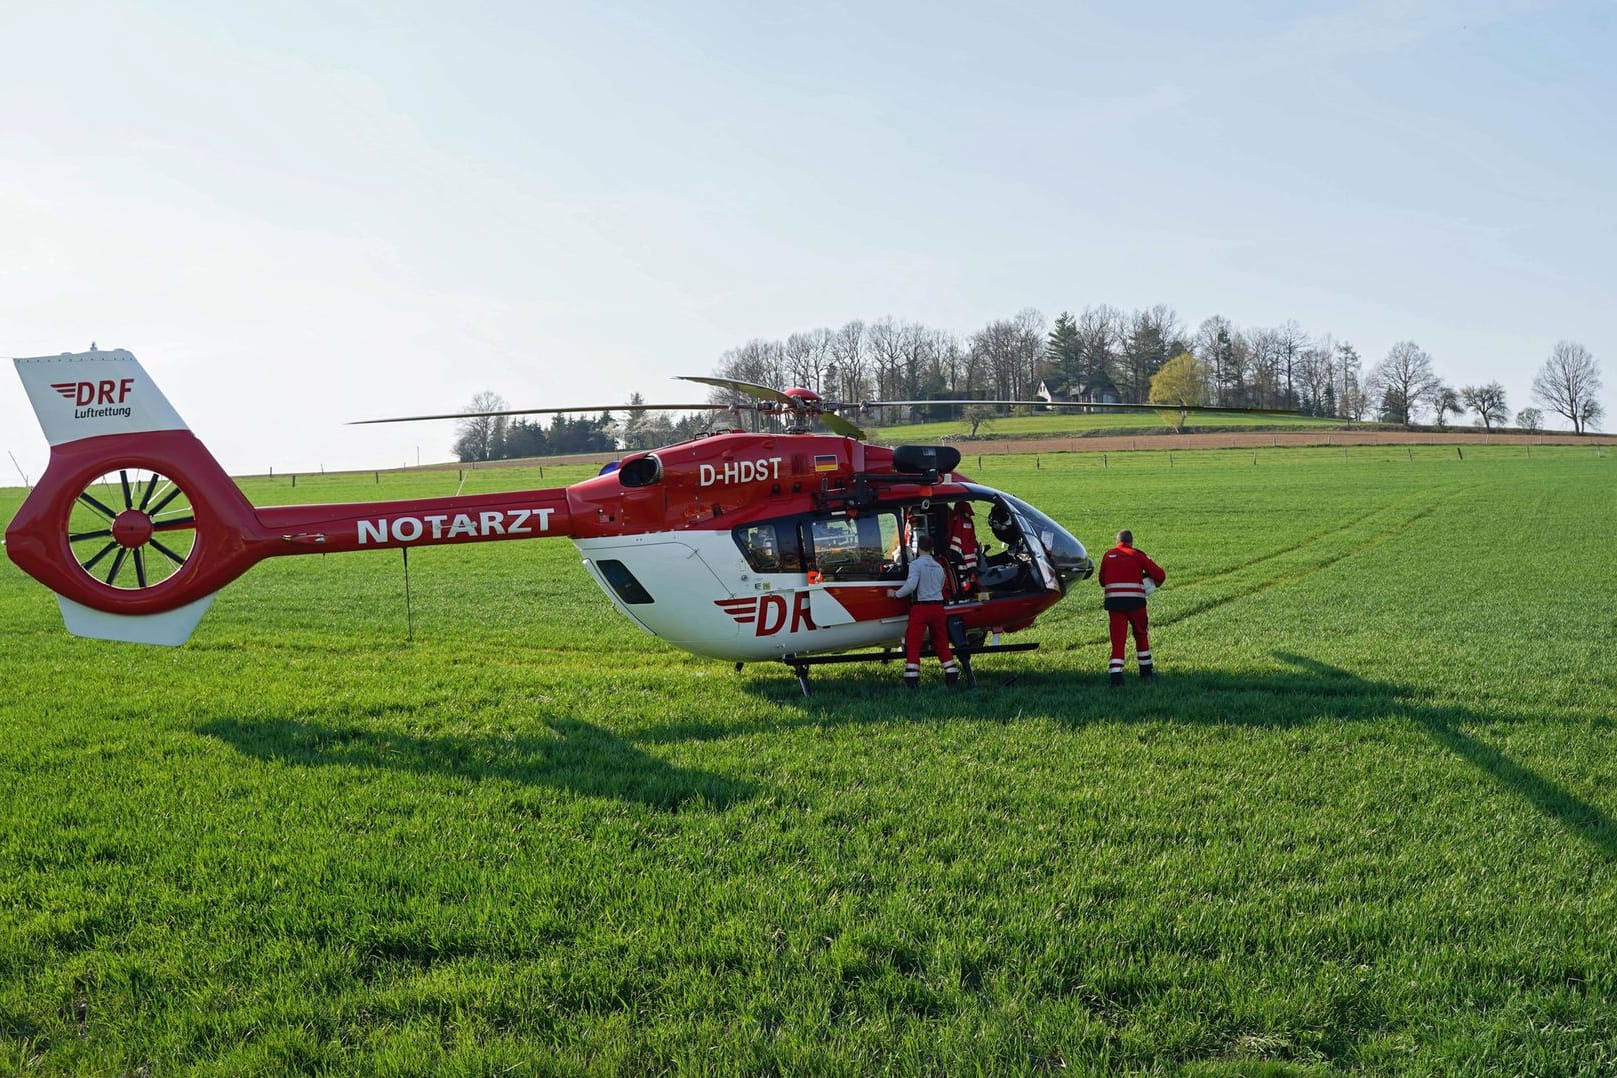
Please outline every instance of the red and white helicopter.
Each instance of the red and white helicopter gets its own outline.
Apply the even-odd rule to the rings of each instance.
[[[95,351],[14,361],[52,450],[47,470],[6,530],[6,552],[19,567],[56,593],[68,631],[84,637],[175,646],[186,642],[217,592],[262,559],[279,556],[554,537],[572,539],[591,575],[622,615],[656,637],[701,656],[736,662],[781,660],[794,670],[806,695],[810,668],[821,663],[894,659],[905,628],[909,602],[889,597],[922,534],[948,555],[950,636],[961,646],[969,685],[971,654],[1034,649],[1037,643],[997,644],[997,633],[1024,630],[1094,569],[1083,545],[1058,523],[1013,495],[971,482],[956,472],[959,450],[942,446],[886,448],[868,443],[843,413],[874,406],[840,404],[803,389],[779,390],[721,379],[693,378],[751,398],[728,405],[652,405],[647,408],[752,410],[785,418],[784,433],[721,432],[623,458],[601,474],[570,486],[519,492],[349,504],[256,507],[247,500],[128,350]],[[976,541],[976,520],[987,520],[995,543]],[[604,409],[520,409],[503,415]],[[461,418],[453,414],[367,422]],[[816,420],[836,433],[810,433]]]

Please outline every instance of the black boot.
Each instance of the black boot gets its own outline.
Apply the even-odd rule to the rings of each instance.
[[[958,687],[960,679],[958,672],[954,671],[948,671],[945,675],[946,686],[952,689]]]
[[[1150,679],[1155,677],[1154,665],[1144,665],[1139,668],[1139,675],[1141,679]]]
[[[912,690],[917,690],[919,685],[919,675],[914,675],[906,674],[903,679],[906,688]]]
[[[1113,670],[1110,674],[1110,685],[1113,687],[1121,687],[1124,683],[1124,677],[1122,672]]]

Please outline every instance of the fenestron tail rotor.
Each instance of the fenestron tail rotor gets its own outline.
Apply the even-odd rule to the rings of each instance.
[[[79,493],[66,523],[66,539],[79,568],[98,582],[129,592],[160,586],[184,566],[195,546],[196,523],[189,495],[176,481],[161,473],[131,466],[112,469],[91,482]]]

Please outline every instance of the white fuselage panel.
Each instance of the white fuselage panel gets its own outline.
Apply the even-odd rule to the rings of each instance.
[[[622,613],[649,632],[671,644],[701,656],[734,661],[778,659],[784,655],[842,651],[901,642],[908,617],[901,613],[859,619],[845,601],[868,588],[880,596],[895,586],[894,581],[844,582],[831,586],[809,583],[805,572],[757,572],[749,566],[728,531],[680,531],[574,541],[590,573]],[[634,583],[624,588],[622,573],[611,562],[617,562],[632,575]]]

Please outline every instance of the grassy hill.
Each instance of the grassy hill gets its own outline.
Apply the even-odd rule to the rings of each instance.
[[[1124,413],[1002,416],[980,426],[978,438],[1022,438],[1070,437],[1097,434],[1155,433],[1172,431],[1172,425],[1154,411],[1133,411]],[[1388,429],[1384,424],[1354,423],[1303,416],[1208,412],[1193,414],[1185,429],[1222,431],[1284,429],[1298,430],[1350,428],[1371,430]],[[970,422],[962,418],[945,421],[865,427],[873,440],[885,444],[923,444],[947,438],[959,439],[970,436]],[[862,422],[875,425],[881,416],[867,416]]]
[[[1617,456],[1582,447],[1392,448],[1125,454],[991,457],[977,479],[1028,498],[1096,549],[1125,525],[1170,574],[1151,604],[1159,682],[1108,689],[1098,587],[1087,581],[1029,632],[1041,651],[981,660],[978,691],[951,695],[929,664],[920,694],[905,694],[892,667],[828,667],[807,700],[784,667],[700,662],[643,634],[609,608],[564,540],[413,551],[414,639],[408,639],[397,551],[267,562],[221,593],[190,645],[166,651],[68,638],[50,595],[0,559],[0,1060],[13,1072],[100,1075],[836,1073],[1605,1074],[1617,1070],[1617,663],[1617,547],[1543,540],[1617,533]],[[453,471],[250,481],[259,503],[451,494]],[[536,471],[488,469],[466,474],[467,491],[538,485]],[[21,492],[1,491],[0,520],[9,519]]]

